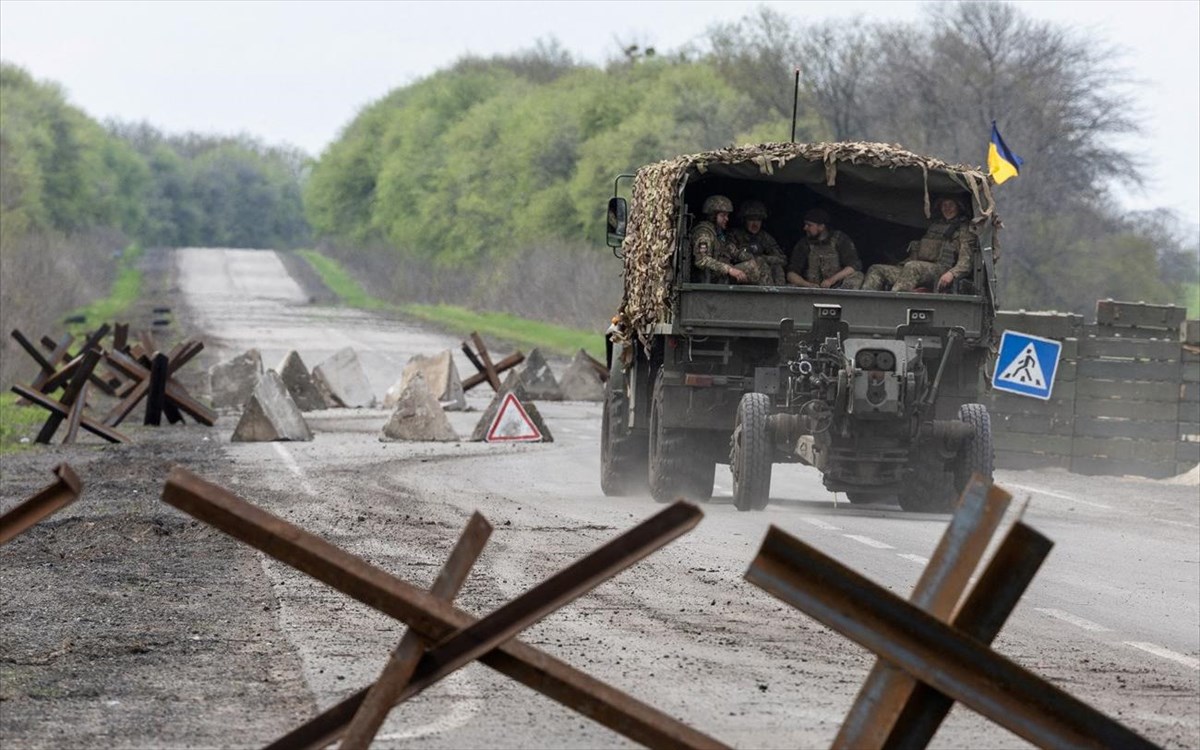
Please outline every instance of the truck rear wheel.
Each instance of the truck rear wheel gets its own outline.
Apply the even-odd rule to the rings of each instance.
[[[644,492],[646,487],[646,440],[634,434],[627,434],[628,402],[624,393],[614,391],[612,386],[614,378],[610,378],[606,392],[602,416],[600,485],[604,496],[617,497]]]
[[[910,512],[944,513],[953,509],[957,496],[946,472],[937,470],[938,467],[934,466],[915,473],[899,493],[897,498],[901,509]]]
[[[878,502],[885,497],[879,494],[859,491],[851,491],[849,490],[844,493],[851,504],[869,504]]]
[[[766,394],[752,393],[743,396],[739,404],[733,433],[730,465],[733,478],[733,497],[735,506],[739,511],[763,510],[768,502],[773,462],[772,449],[767,423],[770,412],[770,400]]]
[[[913,472],[911,483],[899,494],[899,503],[904,510],[923,512],[947,512],[953,510],[973,473],[978,473],[988,482],[992,482],[994,466],[994,451],[989,415],[984,405],[975,403],[961,405],[958,415],[959,420],[971,426],[972,430],[971,437],[962,444],[949,472],[932,470],[936,467],[929,467],[925,470]]]
[[[706,501],[711,498],[715,473],[715,462],[708,453],[692,443],[687,430],[665,427],[665,385],[661,372],[655,382],[651,408],[648,458],[649,462],[649,482],[651,495],[659,502],[669,502],[681,497],[691,500]]]

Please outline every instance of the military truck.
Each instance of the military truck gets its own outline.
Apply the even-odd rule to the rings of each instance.
[[[996,233],[1000,225],[987,175],[978,168],[946,163],[885,144],[854,143],[808,144],[787,143],[729,148],[654,163],[616,179],[608,208],[608,241],[624,264],[624,298],[606,337],[608,373],[601,439],[601,488],[609,497],[648,491],[660,502],[681,496],[703,501],[712,496],[716,464],[731,465],[734,503],[739,510],[762,510],[769,500],[773,464],[799,461],[820,470],[825,486],[859,504],[894,497],[906,511],[949,510],[973,472],[992,478],[993,452],[989,415],[980,401],[986,363],[994,342]],[[716,195],[765,203],[770,216],[765,227],[786,251],[800,238],[804,211],[819,207],[856,243],[864,267],[902,261],[908,242],[921,238],[930,222],[932,204],[942,196],[955,197],[968,211],[981,248],[969,275],[950,290],[873,291],[716,283],[695,267],[688,239],[706,198]]]

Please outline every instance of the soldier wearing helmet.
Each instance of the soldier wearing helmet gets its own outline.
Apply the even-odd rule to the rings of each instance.
[[[894,291],[912,291],[918,288],[947,292],[955,280],[967,276],[979,251],[978,238],[969,225],[963,203],[956,197],[944,196],[935,203],[935,208],[940,215],[928,228],[923,238],[909,243],[906,259],[899,265],[872,265],[868,272],[862,288],[870,290],[882,290],[889,287]]]
[[[747,270],[750,283],[779,286],[785,283],[784,268],[788,259],[772,235],[762,229],[763,222],[769,215],[762,201],[748,200],[742,206],[739,213],[744,226],[731,230],[730,235],[735,245],[749,255],[752,259],[743,263],[750,266]]]
[[[830,228],[831,217],[825,209],[815,208],[805,213],[803,227],[804,235],[792,250],[787,269],[787,282],[795,286],[855,290],[861,288],[864,279],[860,260],[854,243],[845,233]]]
[[[708,272],[717,281],[729,279],[736,283],[750,283],[749,275],[741,265],[750,258],[746,253],[736,246],[727,231],[730,215],[733,211],[732,201],[724,195],[711,195],[703,202],[702,211],[705,218],[694,226],[689,239],[694,263],[697,269]]]

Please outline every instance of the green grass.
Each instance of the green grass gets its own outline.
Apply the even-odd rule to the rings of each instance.
[[[136,302],[141,294],[142,276],[136,265],[143,252],[141,247],[135,243],[127,247],[122,254],[115,280],[108,296],[71,312],[69,317],[82,316],[86,319],[85,323],[68,325],[70,332],[77,335],[94,328],[100,323],[114,321]]]
[[[300,250],[299,253],[315,270],[327,287],[339,297],[348,306],[363,309],[387,309],[392,307],[385,302],[369,295],[361,287],[341,266],[338,262],[325,256],[314,250]]]
[[[482,335],[505,340],[522,346],[537,347],[547,352],[570,356],[582,348],[595,358],[604,359],[604,336],[594,332],[564,327],[502,313],[472,311],[462,307],[442,304],[434,305],[419,304],[391,305],[367,294],[355,280],[336,261],[311,250],[300,250],[300,255],[306,259],[328,287],[347,305],[358,308],[395,310],[462,334],[474,331]]]
[[[0,393],[0,455],[25,449],[34,445],[33,441],[49,413],[39,407],[18,405],[16,393]],[[21,438],[28,438],[30,443],[20,443]]]
[[[446,304],[432,305],[409,304],[399,308],[410,315],[438,324],[459,333],[468,333],[476,331],[483,335],[494,337],[531,347],[537,347],[545,351],[570,356],[581,348],[597,359],[604,359],[604,338],[598,333],[563,327],[502,313],[481,313]]]

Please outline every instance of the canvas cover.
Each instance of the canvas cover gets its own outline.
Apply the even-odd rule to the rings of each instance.
[[[995,204],[986,172],[980,167],[954,165],[910,152],[897,145],[861,142],[835,143],[774,143],[736,147],[682,156],[644,166],[635,174],[625,238],[623,242],[625,289],[620,311],[619,339],[646,332],[665,315],[671,304],[673,255],[679,243],[679,194],[686,178],[707,175],[739,179],[803,185],[821,196],[867,215],[910,227],[925,227],[931,215],[932,195],[958,195],[975,206],[974,223],[994,221]]]

